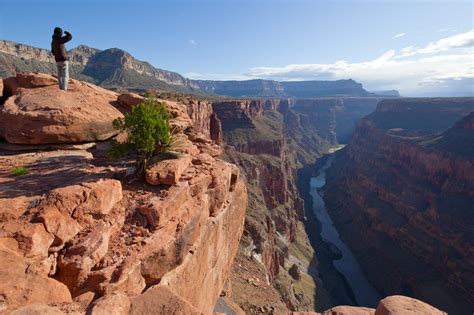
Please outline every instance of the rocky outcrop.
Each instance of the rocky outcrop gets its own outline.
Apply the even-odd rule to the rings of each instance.
[[[423,314],[442,315],[446,313],[421,301],[411,298],[404,296],[390,296],[381,300],[375,311],[375,315],[408,315]]]
[[[417,99],[387,100],[380,103],[376,111],[359,122],[349,145],[338,154],[327,174],[327,184],[324,190],[324,198],[332,218],[345,241],[349,244],[359,260],[370,281],[384,294],[403,294],[419,298],[437,307],[455,314],[472,312],[474,289],[470,277],[474,272],[473,258],[474,221],[468,215],[474,201],[473,191],[474,163],[472,148],[466,148],[466,143],[472,142],[472,114],[474,103],[472,98],[452,99]]]
[[[166,314],[170,312],[211,313],[229,275],[243,230],[247,196],[246,188],[237,167],[217,158],[222,150],[209,137],[210,113],[194,104],[162,100],[171,112],[170,123],[184,144],[176,147],[176,152],[169,156],[163,155],[154,167],[154,186],[128,180],[131,160],[107,160],[107,141],[88,151],[79,150],[0,154],[0,205],[9,205],[0,209],[0,271],[2,280],[0,284],[0,309],[5,312],[86,313],[140,314],[151,313]],[[173,164],[171,156],[185,156],[186,163]],[[27,170],[24,175],[14,174],[11,170],[22,167]],[[30,88],[37,91],[51,86]],[[192,119],[188,112],[196,113]],[[97,92],[98,101],[103,97]],[[18,93],[29,89],[20,88]],[[34,76],[36,81],[43,76]],[[55,87],[57,95],[62,93]]]
[[[65,92],[60,92],[57,86],[57,81],[54,77],[42,74],[17,74],[16,78],[9,78],[5,80],[5,90],[9,96],[0,108],[0,136],[6,139],[9,143],[24,144],[41,144],[87,142],[107,139],[117,133],[112,124],[113,120],[123,116],[113,105],[117,98],[116,94],[90,84],[72,80],[69,91]]]
[[[0,108],[0,136],[6,139],[9,143],[24,144],[50,144],[84,142],[88,142],[107,139],[117,133],[112,124],[113,120],[119,117],[123,117],[120,111],[127,112],[132,106],[141,103],[144,98],[139,95],[131,93],[118,94],[87,83],[72,80],[68,92],[58,92],[57,79],[50,75],[35,73],[20,73],[16,76],[5,80],[6,101]],[[189,98],[181,101],[179,107],[175,101],[159,100],[167,103],[173,116],[171,120],[171,126],[176,131],[182,131],[186,128],[191,128],[208,138],[211,136],[211,122],[213,125],[213,137],[220,142],[219,126],[216,118],[211,119],[212,111],[210,103]]]

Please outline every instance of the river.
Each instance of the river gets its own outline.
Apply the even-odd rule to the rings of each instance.
[[[372,307],[376,306],[380,299],[379,295],[373,286],[369,283],[361,269],[361,268],[351,251],[341,239],[337,230],[327,212],[324,201],[319,190],[326,184],[325,174],[326,170],[330,167],[334,157],[331,155],[324,166],[319,171],[319,176],[311,178],[310,187],[311,185],[311,194],[313,201],[313,210],[317,219],[321,224],[321,236],[323,240],[335,246],[341,252],[342,258],[332,261],[335,267],[346,279],[355,296],[358,305]]]

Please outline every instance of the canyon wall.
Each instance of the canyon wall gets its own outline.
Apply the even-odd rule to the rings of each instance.
[[[222,124],[222,138],[225,145],[225,159],[238,165],[246,179],[249,196],[244,235],[233,271],[240,275],[234,277],[234,299],[248,312],[261,312],[260,308],[268,308],[273,307],[273,311],[296,310],[316,310],[315,291],[315,282],[311,288],[289,277],[289,270],[295,261],[305,260],[300,269],[308,269],[314,256],[307,236],[301,222],[305,217],[303,200],[299,196],[296,181],[297,168],[313,163],[332,146],[338,144],[338,134],[342,133],[341,140],[358,119],[372,111],[379,100],[371,98],[323,98],[308,100],[293,100],[289,99],[220,101],[213,102],[213,111]],[[262,278],[268,294],[260,294],[262,287],[240,281],[242,271],[241,265],[245,265],[247,269],[256,269],[253,278]],[[331,299],[322,284],[318,289],[321,293],[318,309],[323,309],[347,300]],[[260,297],[252,301],[248,298],[248,292],[253,292]],[[315,275],[305,275],[313,281]],[[239,287],[243,296],[238,296]],[[307,246],[304,250],[298,247]]]
[[[330,214],[344,240],[355,253],[368,278],[383,295],[402,294],[418,298],[453,314],[472,314],[474,302],[474,222],[472,215],[474,200],[474,133],[473,124],[474,98],[435,99],[410,99],[384,100],[377,106],[377,110],[360,121],[348,146],[336,154],[336,158],[327,173],[327,183],[324,189],[324,198]]]

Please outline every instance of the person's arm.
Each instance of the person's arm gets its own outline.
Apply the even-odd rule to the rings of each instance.
[[[72,35],[67,31],[63,32],[65,33],[65,37],[64,35],[60,40],[60,41],[62,44],[66,43],[72,39]]]
[[[54,57],[55,57],[53,46],[53,44],[51,44],[51,52]]]

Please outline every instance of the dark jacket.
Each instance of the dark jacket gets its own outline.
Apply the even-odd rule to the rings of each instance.
[[[51,44],[51,50],[53,55],[54,55],[56,62],[62,62],[68,60],[68,57],[66,49],[64,44],[72,39],[72,35],[70,33],[66,32],[65,33],[66,35],[62,37],[60,36],[53,35],[53,38]]]

